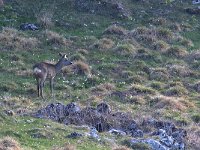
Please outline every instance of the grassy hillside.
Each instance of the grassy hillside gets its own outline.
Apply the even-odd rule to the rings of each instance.
[[[31,113],[52,102],[60,102],[64,104],[75,102],[83,107],[88,106],[96,107],[100,102],[107,102],[111,107],[115,111],[129,112],[138,123],[147,118],[154,118],[173,122],[178,126],[187,130],[188,132],[186,144],[187,149],[194,149],[199,147],[200,139],[199,134],[200,130],[199,126],[200,116],[200,65],[199,35],[200,31],[199,25],[200,19],[200,15],[191,15],[184,10],[187,8],[196,8],[189,2],[185,2],[175,1],[171,3],[166,3],[159,0],[150,1],[126,0],[121,0],[124,13],[128,15],[124,17],[106,8],[101,10],[90,10],[90,6],[88,3],[88,10],[79,10],[73,0],[42,0],[27,1],[23,0],[11,1],[7,0],[0,8],[0,101],[0,138],[2,139],[9,136],[15,139],[23,149],[52,149],[61,148],[67,145],[72,145],[81,150],[98,149],[111,149],[122,144],[125,139],[130,137],[112,137],[107,133],[99,133],[105,139],[110,137],[113,141],[106,140],[101,143],[92,139],[85,137],[81,139],[69,139],[65,137],[76,129],[82,133],[87,132],[87,129],[74,126],[68,126],[54,122],[50,120],[36,119],[24,114]],[[55,63],[59,59],[58,52],[68,53],[69,59],[75,63],[72,66],[64,68],[61,74],[56,77],[55,83],[55,97],[51,98],[48,80],[45,87],[45,99],[37,98],[36,82],[32,74],[32,67],[35,63],[46,60]],[[18,29],[22,23],[34,23],[39,26],[39,30],[33,31],[28,30],[24,31]]]

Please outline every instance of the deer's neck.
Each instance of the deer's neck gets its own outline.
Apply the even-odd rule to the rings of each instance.
[[[56,65],[55,63],[55,66],[56,74],[60,72],[63,66],[61,62],[61,61],[60,59]]]

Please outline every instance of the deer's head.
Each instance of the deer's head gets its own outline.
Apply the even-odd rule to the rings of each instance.
[[[59,54],[61,57],[59,61],[61,65],[62,64],[63,67],[66,66],[73,64],[72,63],[68,58],[66,54],[63,54],[59,53]]]

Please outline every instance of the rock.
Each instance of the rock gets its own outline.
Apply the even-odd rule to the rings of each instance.
[[[136,123],[133,119],[128,126],[128,130],[134,130],[138,128],[137,124]]]
[[[185,9],[186,12],[192,15],[195,15],[200,14],[200,9],[198,8],[189,8]]]
[[[192,3],[193,4],[199,4],[200,2],[200,0],[193,0]]]
[[[131,131],[131,136],[134,137],[143,137],[144,134],[143,131],[138,129],[139,130],[135,130]]]
[[[65,111],[65,115],[68,116],[69,114],[73,114],[79,112],[81,110],[79,106],[77,106],[77,104],[72,102],[72,103],[66,105],[65,109],[64,107]]]
[[[75,132],[72,133],[66,136],[68,138],[77,138],[83,136],[82,134]]]
[[[126,133],[120,130],[114,129],[110,129],[112,130],[107,131],[112,134],[117,135],[125,136],[126,134]]]
[[[13,110],[4,110],[4,113],[9,116],[14,116],[15,114]]]
[[[196,92],[200,93],[200,82],[198,82],[193,85],[195,86],[193,86]]]
[[[20,25],[20,30],[33,30],[34,31],[39,29],[40,28],[36,25],[31,23],[24,23]]]
[[[92,139],[93,138],[99,141],[100,139],[98,133],[97,135],[98,131],[97,132],[96,128],[92,127],[91,126],[89,135]]]
[[[153,139],[146,139],[148,140],[144,140],[144,144],[145,143],[149,144],[152,148],[154,150],[168,150],[170,149],[166,147],[160,143],[160,142]]]
[[[104,114],[110,114],[111,110],[109,105],[105,103],[101,103],[97,105],[97,112]]]
[[[175,129],[177,130],[172,133],[172,137],[179,143],[182,143],[184,139],[187,135],[187,134],[186,130],[182,129]]]
[[[168,150],[170,149],[166,147],[161,144],[160,142],[153,139],[143,139],[141,140],[133,139],[129,141],[131,142],[130,143],[131,145],[140,143],[144,143],[149,145],[152,149],[153,150]]]
[[[167,135],[166,131],[162,129],[159,130],[159,135],[160,141],[161,143],[168,147],[171,147],[172,146],[174,142],[174,138],[172,137]]]

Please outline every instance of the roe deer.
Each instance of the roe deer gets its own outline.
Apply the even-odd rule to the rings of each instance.
[[[61,70],[64,66],[67,66],[72,64],[72,62],[68,60],[66,54],[62,55],[64,54],[59,53],[59,54],[61,57],[59,61],[54,65],[55,64],[52,64],[45,62],[38,63],[33,66],[33,73],[37,81],[37,87],[38,97],[40,97],[44,98],[43,95],[43,89],[45,80],[48,78],[50,79],[50,86],[52,97],[53,95],[53,81],[55,77]]]

